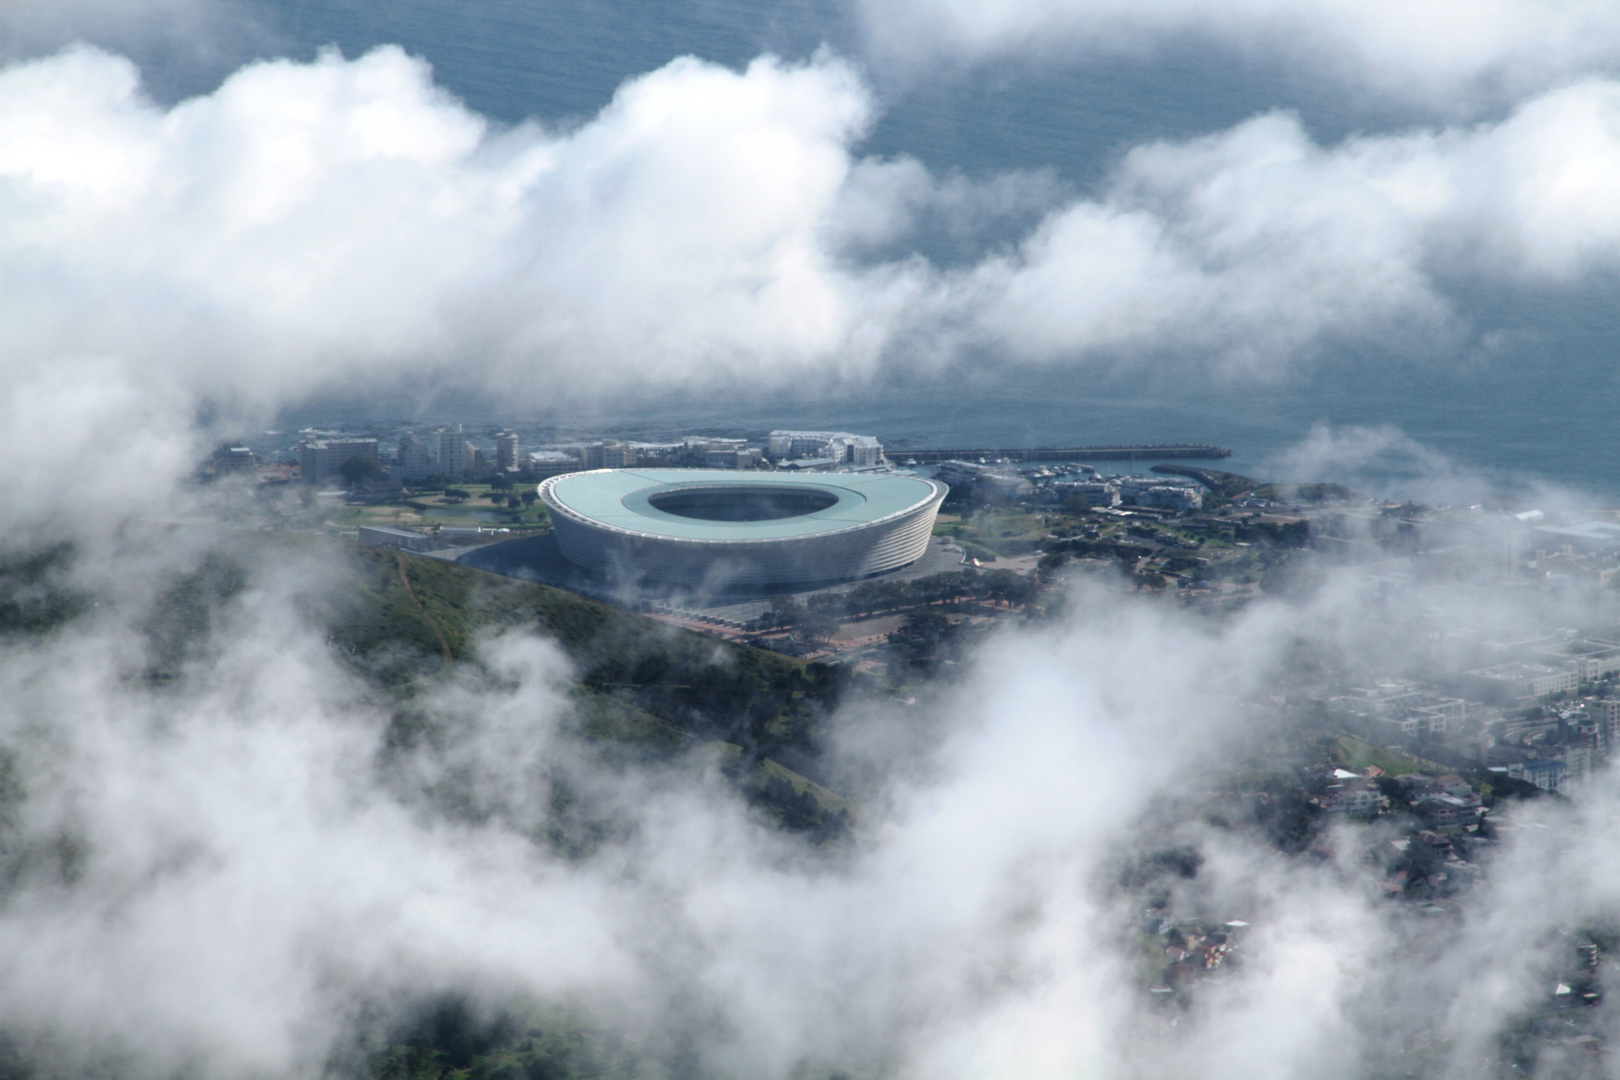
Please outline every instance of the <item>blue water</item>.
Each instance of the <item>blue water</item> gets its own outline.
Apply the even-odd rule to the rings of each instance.
[[[1234,448],[1233,469],[1268,470],[1315,425],[1393,427],[1463,467],[1503,481],[1545,478],[1620,499],[1620,443],[1610,435],[1619,407],[1616,281],[1604,279],[1577,293],[1488,294],[1463,286],[1452,289],[1460,316],[1479,331],[1509,330],[1514,347],[1484,363],[1454,355],[1414,358],[1349,347],[1328,350],[1270,383],[1216,381],[1185,360],[1112,372],[1095,368],[1003,369],[993,376],[966,370],[933,380],[899,380],[836,398],[795,396],[715,405],[706,398],[572,403],[545,420],[572,428],[763,430],[780,426],[830,426],[878,433],[897,445],[1208,441]],[[623,80],[686,53],[737,66],[764,51],[801,59],[823,44],[859,58],[859,35],[836,0],[601,2],[593,0],[392,0],[243,0],[251,19],[236,37],[216,34],[190,53],[170,39],[137,50],[153,92],[168,99],[204,90],[252,55],[308,56],[330,43],[352,56],[383,42],[397,42],[433,62],[438,80],[483,113],[507,122],[533,116],[563,124],[593,114]],[[1436,117],[1391,108],[1302,71],[1185,42],[1144,56],[1069,64],[1007,63],[924,73],[868,72],[885,112],[862,152],[914,155],[936,170],[982,176],[1013,168],[1047,168],[1078,193],[1095,187],[1124,150],[1147,139],[1213,132],[1270,108],[1294,109],[1319,141],[1437,121]],[[471,420],[502,417],[498,403],[449,393],[417,415]],[[301,410],[302,419],[399,413],[391,403],[326,403]],[[1396,459],[1364,467],[1396,484],[1419,466]]]

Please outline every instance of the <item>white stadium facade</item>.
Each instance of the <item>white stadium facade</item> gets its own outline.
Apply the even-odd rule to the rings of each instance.
[[[783,474],[689,469],[605,469],[556,475],[540,484],[538,493],[548,508],[562,555],[576,565],[602,576],[719,587],[778,587],[854,580],[905,567],[924,554],[947,485],[910,474],[876,473]]]

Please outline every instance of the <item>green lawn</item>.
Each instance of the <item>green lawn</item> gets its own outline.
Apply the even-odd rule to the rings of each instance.
[[[1374,764],[1391,776],[1423,771],[1433,767],[1433,763],[1417,757],[1386,749],[1351,734],[1341,734],[1335,738],[1331,751],[1331,758],[1336,766],[1357,771]]]
[[[1018,508],[983,508],[959,515],[940,515],[934,528],[935,535],[946,536],[956,540],[972,551],[976,548],[997,556],[1013,557],[1032,553],[1050,530],[1052,521],[1057,520],[1055,516],[1035,514]]]

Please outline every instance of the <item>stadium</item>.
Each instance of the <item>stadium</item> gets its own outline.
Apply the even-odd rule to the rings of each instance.
[[[549,509],[559,547],[566,560],[598,575],[714,588],[795,586],[853,580],[897,569],[916,561],[926,549],[938,508],[948,489],[937,481],[904,474],[793,474],[684,469],[609,469],[552,476],[539,486],[539,495]]]

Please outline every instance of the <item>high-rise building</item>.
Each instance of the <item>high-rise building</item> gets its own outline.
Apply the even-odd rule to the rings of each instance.
[[[422,480],[433,473],[426,444],[413,433],[407,433],[400,438],[398,445],[398,469],[397,478],[405,480]]]
[[[614,441],[606,441],[602,447],[602,468],[622,468],[633,467],[638,463],[636,447],[630,443]]]
[[[437,473],[450,480],[461,480],[465,477],[464,460],[464,440],[461,425],[457,424],[453,427],[440,427],[435,433],[436,443]]]
[[[501,471],[516,470],[519,466],[519,438],[516,432],[510,431],[504,431],[496,436],[496,468]]]

